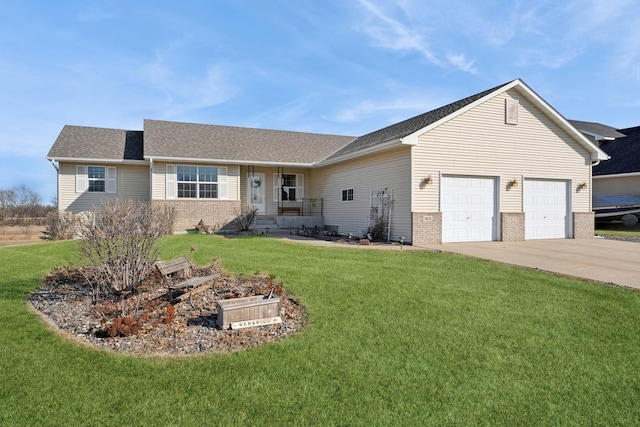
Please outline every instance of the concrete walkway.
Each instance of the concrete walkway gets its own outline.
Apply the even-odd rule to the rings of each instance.
[[[534,240],[515,242],[487,242],[453,243],[426,246],[427,249],[454,253],[552,272],[582,278],[634,288],[640,290],[640,243],[595,238],[585,239]]]

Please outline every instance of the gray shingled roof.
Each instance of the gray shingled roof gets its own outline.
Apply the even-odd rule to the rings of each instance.
[[[592,135],[599,135],[609,139],[614,139],[624,137],[625,135],[614,128],[613,127],[594,122],[589,122],[574,120],[568,120],[575,128],[582,132],[585,132]]]
[[[110,160],[143,160],[143,131],[135,131],[65,125],[48,154],[46,158],[55,159],[68,159],[72,158],[83,159]]]
[[[176,159],[183,158],[192,159],[197,158],[249,162],[265,162],[299,164],[310,164],[320,161],[352,141],[355,137],[272,130],[173,122],[152,120],[144,120],[145,158],[169,158]]]
[[[593,167],[593,176],[632,173],[640,172],[640,126],[629,128],[619,130],[619,133],[626,136],[610,141],[606,141],[602,143],[600,148],[610,155],[610,160],[601,163]]]
[[[403,138],[435,122],[450,115],[464,107],[510,83],[503,84],[444,106],[428,112],[389,126],[360,137],[355,140],[329,157],[327,160],[333,159],[381,144]]]
[[[310,165],[319,162],[335,159],[411,135],[514,82],[514,80],[425,113],[359,137],[320,134],[274,130],[151,120],[144,120],[144,153],[142,132],[72,126],[65,126],[48,155],[49,158],[119,159],[136,159],[151,158],[226,161],[230,162]],[[604,135],[616,135],[612,128],[592,123]],[[572,121],[575,127],[585,130],[584,122]]]

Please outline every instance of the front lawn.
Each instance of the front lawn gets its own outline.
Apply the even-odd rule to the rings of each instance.
[[[539,272],[456,256],[429,252],[359,250],[351,248],[323,248],[259,237],[229,239],[200,235],[171,236],[162,241],[162,258],[189,255],[202,266],[217,257],[227,271],[237,274],[269,273],[306,304],[309,322],[305,331],[287,340],[241,352],[179,359],[137,358],[85,348],[63,340],[40,323],[26,308],[26,295],[37,288],[44,273],[54,267],[77,262],[74,242],[0,248],[0,425],[492,425],[637,425],[640,418],[640,293]]]

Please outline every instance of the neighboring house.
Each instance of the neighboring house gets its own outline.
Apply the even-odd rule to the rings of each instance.
[[[606,152],[611,158],[610,160],[594,166],[593,171],[593,202],[597,217],[603,217],[620,216],[614,214],[633,213],[640,211],[640,126],[617,130],[615,138],[600,142],[600,148]]]
[[[359,234],[370,226],[371,212],[383,205],[388,208],[389,238],[419,245],[461,241],[521,240],[543,238],[592,238],[594,216],[591,207],[591,165],[609,157],[519,79],[357,138],[353,137],[145,120],[143,132],[65,126],[47,157],[58,169],[59,211],[83,211],[109,197],[124,197],[177,207],[179,214],[178,228],[191,228],[201,220],[210,225],[223,225],[235,218],[243,206],[254,205],[260,214],[274,216],[280,226],[337,226],[340,232]]]
[[[580,121],[576,120],[568,120],[572,125],[587,137],[589,138],[599,146],[608,141],[612,141],[618,138],[624,137],[625,135],[614,128],[600,123]]]

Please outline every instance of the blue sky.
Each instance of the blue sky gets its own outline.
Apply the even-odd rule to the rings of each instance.
[[[45,157],[64,124],[139,130],[144,118],[358,136],[517,78],[521,78],[566,118],[604,123],[619,128],[640,126],[640,3],[636,0],[503,1],[407,0],[388,1],[378,0],[184,0],[180,1],[144,0],[64,1],[4,0],[0,15],[0,189],[26,184],[38,192],[46,204],[56,195],[56,173]]]

